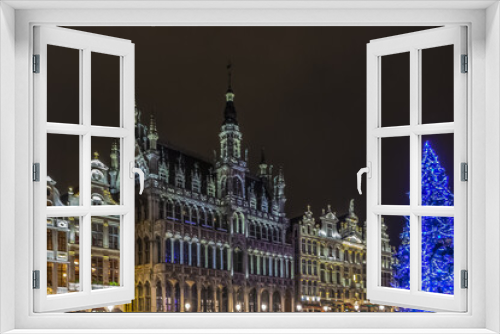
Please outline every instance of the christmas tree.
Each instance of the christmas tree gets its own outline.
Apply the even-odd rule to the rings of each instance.
[[[422,233],[422,291],[449,294],[453,294],[454,280],[454,269],[453,244],[454,222],[452,217],[421,217]],[[428,141],[424,144],[422,160],[422,206],[453,206],[453,195],[449,188],[449,181],[445,170],[439,162],[438,157]],[[401,244],[393,256],[395,257],[393,282],[392,287],[409,289],[410,285],[409,279],[410,255],[409,232],[410,228],[409,217],[405,217],[405,225],[403,231],[400,235]]]

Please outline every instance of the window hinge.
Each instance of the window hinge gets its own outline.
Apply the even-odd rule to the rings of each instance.
[[[38,270],[33,270],[32,279],[33,279],[32,288],[35,289],[40,289],[40,271]]]
[[[462,54],[461,57],[461,73],[468,73],[468,55]]]
[[[40,55],[38,54],[34,54],[33,57],[33,73],[40,73]]]
[[[461,270],[461,288],[463,289],[467,289],[468,287],[468,271],[466,270]]]
[[[40,181],[40,164],[38,163],[34,163],[32,173],[33,173],[32,177],[33,181],[38,182]]]
[[[461,181],[468,181],[468,164],[466,163],[461,163]]]

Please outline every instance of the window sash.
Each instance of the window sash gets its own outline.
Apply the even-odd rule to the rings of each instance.
[[[466,183],[460,181],[460,162],[467,162],[466,128],[467,86],[467,76],[459,72],[461,55],[467,53],[465,40],[466,28],[457,26],[443,28],[439,28],[371,41],[367,47],[367,159],[371,174],[367,179],[367,245],[368,249],[367,270],[367,285],[368,299],[375,303],[406,307],[416,309],[458,311],[466,311],[466,303],[467,289],[461,289],[460,275],[461,269],[467,269],[466,211],[467,207],[466,197],[467,187]],[[420,50],[454,44],[454,123],[419,124],[420,64]],[[435,216],[454,217],[454,296],[420,291],[421,281],[421,234],[418,219],[423,216]],[[454,133],[454,207],[423,206],[419,204],[421,177],[421,149],[418,136],[425,134]],[[410,51],[410,126],[381,127],[380,96],[380,80],[381,56]],[[382,287],[380,283],[382,270],[381,251],[381,215],[410,216],[410,290]],[[381,205],[381,137],[409,136],[410,140],[410,205]]]
[[[34,161],[40,163],[40,181],[34,184],[34,222],[45,221],[51,217],[80,217],[80,237],[79,284],[81,288],[79,292],[47,295],[47,259],[45,255],[47,247],[46,224],[34,224],[34,270],[40,270],[40,289],[34,289],[34,312],[67,311],[129,302],[133,297],[134,285],[133,255],[133,246],[134,224],[134,180],[128,177],[134,161],[134,45],[129,41],[55,27],[39,26],[34,29],[34,53],[40,55],[40,73],[34,74],[34,142]],[[47,45],[52,45],[80,50],[80,110],[81,124],[47,123]],[[82,166],[79,172],[80,196],[80,206],[46,207],[47,159],[47,143],[46,138],[48,133],[55,134],[76,135],[80,137],[79,158]],[[90,116],[90,81],[91,51],[120,57],[121,112],[120,127],[92,126]],[[98,232],[93,232],[91,216],[117,215],[121,217],[120,236],[124,247],[119,251],[122,264],[120,268],[121,286],[108,289],[92,290],[91,247],[94,234],[102,243],[102,224]],[[120,160],[121,172],[121,201],[119,205],[91,206],[91,140],[92,136],[119,138],[121,150]]]

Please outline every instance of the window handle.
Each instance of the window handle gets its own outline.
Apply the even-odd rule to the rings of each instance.
[[[368,162],[368,166],[360,169],[357,173],[357,189],[360,195],[362,194],[361,186],[362,180],[362,174],[366,173],[368,178],[371,178],[371,162]]]
[[[135,174],[139,174],[139,180],[140,188],[139,192],[140,196],[143,192],[144,188],[144,182],[145,176],[143,171],[142,170],[142,169],[134,167],[135,162],[130,162],[130,176],[133,180],[135,178]]]

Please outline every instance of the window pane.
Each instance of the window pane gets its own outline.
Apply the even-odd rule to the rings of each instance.
[[[381,165],[381,182],[382,204],[387,205],[409,205],[409,176],[410,170],[409,137],[392,137],[388,138],[382,138],[381,148],[382,152],[381,156],[382,160]]]
[[[91,120],[92,125],[120,127],[120,57],[100,53],[92,52],[91,57],[91,94],[92,98],[91,105]]]
[[[381,216],[381,286],[410,290],[410,230],[409,217],[401,216]]]
[[[440,134],[438,135],[424,135],[421,140],[422,148],[422,178],[421,182],[422,188],[422,205],[427,206],[453,206],[454,200],[453,196],[454,184],[454,168],[453,164],[454,156],[454,134]]]
[[[450,217],[435,217],[425,216],[421,217],[422,241],[422,284],[421,288],[423,291],[446,294],[454,294],[454,218]]]
[[[66,217],[62,218],[47,218],[47,294],[60,294],[80,291],[79,276],[79,221],[79,217]]]
[[[76,124],[80,123],[80,50],[48,45],[47,50],[47,122],[69,123]]]
[[[422,124],[430,123],[453,122],[454,118],[454,77],[453,68],[454,64],[453,60],[453,45],[448,45],[435,48],[425,49],[421,50],[421,78],[422,91],[421,89],[422,117]]]
[[[120,216],[96,216],[92,218],[92,248],[91,252],[92,278],[92,290],[114,287],[115,286],[120,286],[120,225],[121,221]]]
[[[385,127],[394,126],[409,125],[410,121],[410,52],[384,56],[381,57],[381,126]]]
[[[80,144],[79,136],[52,134],[47,134],[47,206],[69,206],[80,205],[79,196],[80,162],[79,150]]]
[[[93,156],[91,162],[91,187],[92,205],[120,205],[120,139],[103,137],[92,137],[91,142],[91,147]]]

